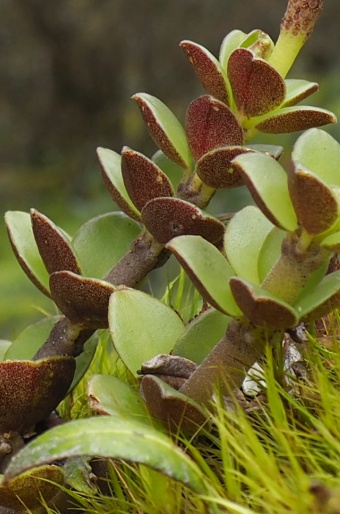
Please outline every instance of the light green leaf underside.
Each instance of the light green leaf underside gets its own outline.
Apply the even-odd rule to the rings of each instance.
[[[177,339],[184,329],[184,324],[174,310],[164,304],[160,301],[140,291],[129,289],[124,289],[113,292],[109,304],[109,328],[116,349],[120,357],[131,372],[136,376],[143,363],[158,354],[171,352]]]
[[[57,460],[84,455],[96,457],[119,459],[140,463],[155,469],[174,479],[183,483],[200,493],[207,492],[207,488],[203,474],[193,461],[166,436],[158,431],[139,422],[108,416],[73,421],[49,430],[26,446],[12,461],[5,476],[12,477],[27,469]]]
[[[317,286],[313,289],[309,288],[308,293],[299,298],[295,305],[294,304],[294,308],[298,313],[300,318],[304,317],[325,303],[334,295],[340,291],[340,270],[337,271],[325,276]]]

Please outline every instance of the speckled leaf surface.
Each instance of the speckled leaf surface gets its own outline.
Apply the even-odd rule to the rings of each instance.
[[[21,267],[27,276],[38,289],[47,296],[50,297],[49,288],[49,275],[40,256],[33,232],[31,222],[31,218],[29,214],[21,211],[8,211],[5,215],[5,221],[10,241],[15,255]]]
[[[277,108],[281,105],[284,100],[286,91],[284,81],[278,72],[265,61],[254,56],[253,52],[244,48],[238,48],[230,55],[228,63],[228,74],[237,108],[240,113],[247,118],[260,116]]]
[[[67,235],[46,216],[31,208],[31,219],[33,232],[38,248],[40,254],[47,270],[50,274],[57,271],[67,270],[80,275],[82,272],[79,264],[71,246],[70,241],[71,238]]]
[[[255,127],[257,130],[264,133],[275,134],[289,133],[299,131],[306,130],[312,127],[317,127],[336,122],[336,118],[333,113],[327,110],[314,107],[304,106],[299,106],[295,107],[287,107],[283,108],[278,111],[274,111],[272,115],[268,116],[263,120],[256,120]]]
[[[139,212],[129,197],[124,184],[121,169],[121,156],[117,153],[111,150],[104,148],[97,148],[97,155],[101,166],[103,181],[116,204],[120,207],[125,214],[138,221],[140,218]]]
[[[173,239],[167,246],[173,253],[192,281],[205,300],[221,312],[234,317],[238,317],[241,313],[235,302],[228,283],[230,278],[236,274],[226,259],[212,244],[197,236],[182,236]]]
[[[253,323],[258,326],[266,326],[277,329],[284,329],[296,326],[298,322],[298,317],[296,312],[289,304],[270,294],[259,286],[237,277],[230,278],[230,287],[237,304],[246,317]]]
[[[60,490],[59,485],[63,485],[64,481],[64,474],[62,470],[59,466],[51,465],[45,465],[23,473],[10,480],[0,482],[0,506],[22,512],[28,512],[28,509],[36,509],[42,506],[42,501],[48,503]]]
[[[157,198],[147,203],[142,212],[142,219],[145,226],[160,244],[165,244],[173,238],[180,235],[189,234],[200,235],[204,238],[214,243],[219,241],[223,238],[224,230],[224,225],[215,218],[205,213],[197,207],[190,203],[176,198]]]
[[[198,404],[188,397],[174,389],[161,379],[153,375],[147,375],[142,379],[141,386],[141,391],[145,400],[151,415],[155,418],[160,420],[176,434],[180,428],[187,436],[195,434],[206,424],[207,419],[207,415],[202,408]]]
[[[107,312],[110,295],[115,291],[115,287],[109,283],[102,280],[82,277],[71,272],[65,271],[60,271],[52,274],[50,278],[50,286],[54,301],[61,311],[70,319],[72,323],[78,323],[88,328],[107,328],[108,324],[107,319]]]
[[[188,146],[184,129],[176,117],[168,107],[158,99],[146,93],[133,94],[133,98],[137,103],[144,121],[148,129],[151,136],[159,148],[172,160],[184,168],[190,167],[191,158],[190,151]]]
[[[186,119],[186,132],[190,148],[195,160],[199,159],[206,153],[216,148],[226,146],[243,145],[243,129],[230,109],[223,103],[209,95],[204,95],[191,102],[187,110]]]
[[[111,212],[94,217],[82,225],[75,234],[72,240],[72,244],[80,262],[84,275],[88,277],[101,278],[112,268],[129,249],[132,242],[140,233],[141,229],[140,225],[125,214],[121,212]]]
[[[242,146],[230,146],[215,149],[203,155],[198,161],[196,165],[196,172],[197,174],[205,184],[215,189],[239,187],[239,186],[243,185],[243,179],[239,172],[233,168],[231,161],[240,154],[254,151]]]
[[[76,420],[54,428],[38,437],[24,448],[12,461],[6,472],[6,477],[10,478],[32,467],[62,459],[83,455],[126,460],[143,464],[159,471],[173,479],[179,481],[200,493],[207,493],[207,488],[203,473],[195,463],[168,437],[157,430],[131,419],[125,420],[111,416],[104,416],[92,418]]]
[[[319,234],[329,229],[336,221],[338,217],[338,203],[337,198],[333,191],[328,187],[326,183],[317,177],[314,173],[300,165],[296,165],[294,169],[289,172],[289,188],[290,194],[299,222],[309,234]]]
[[[171,182],[159,167],[151,160],[146,157],[142,154],[125,147],[122,152],[122,174],[125,186],[130,197],[137,209],[141,211],[147,202],[158,197],[173,197],[174,191]]]
[[[75,367],[75,360],[70,357],[55,357],[32,361],[23,360],[0,362],[0,393],[1,397],[0,410],[0,433],[15,431],[23,434],[38,422],[45,418],[60,402],[65,396],[70,385]]]
[[[206,91],[208,93],[229,106],[229,96],[227,88],[227,83],[224,71],[219,62],[207,49],[200,45],[191,41],[186,40],[181,42],[180,46],[181,46],[193,67],[199,80]]]
[[[112,339],[119,356],[130,371],[136,376],[143,363],[158,354],[166,354],[171,352],[179,336],[184,331],[184,325],[177,313],[165,304],[141,291],[130,289],[122,289],[116,291],[111,297],[109,307],[109,326]]]
[[[295,105],[309,96],[315,92],[319,90],[319,86],[317,83],[299,79],[285,79],[286,89],[286,94],[285,99],[282,106],[287,107]]]

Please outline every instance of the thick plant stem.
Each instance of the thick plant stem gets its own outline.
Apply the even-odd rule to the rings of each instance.
[[[282,342],[283,331],[271,330],[261,327],[256,327],[243,319],[231,321],[228,326],[225,335],[212,351],[180,389],[180,392],[188,396],[201,404],[206,404],[210,402],[212,394],[218,387],[223,395],[228,395],[232,390],[240,387],[248,371],[257,360],[263,355],[266,344],[273,344]]]
[[[287,235],[282,244],[281,254],[278,260],[260,286],[270,293],[288,303],[293,304],[310,277],[322,264],[325,260],[326,251],[321,249],[318,244],[313,243],[306,248],[301,250],[300,240],[296,233]]]

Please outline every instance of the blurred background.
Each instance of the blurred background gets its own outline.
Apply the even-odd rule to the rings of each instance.
[[[162,99],[183,120],[187,104],[202,92],[191,68],[178,44],[183,39],[190,39],[201,44],[217,56],[223,36],[236,27],[246,32],[259,27],[276,40],[281,20],[286,7],[286,0],[124,0],[59,0],[53,3],[42,0],[0,0],[0,194],[1,220],[6,210],[27,210],[34,206],[71,233],[88,217],[114,209],[113,204],[101,181],[95,151],[98,145],[119,151],[124,144],[150,155],[156,150],[141,121],[137,107],[130,97],[136,92],[145,91]],[[340,71],[339,0],[325,0],[324,11],[313,35],[295,64],[290,76],[320,82],[320,92],[309,100],[308,104],[321,105],[340,115]],[[38,293],[21,271],[11,251],[2,220],[0,226],[0,338],[12,338],[29,322],[41,317],[41,311],[53,312],[53,306]],[[296,135],[275,140],[289,150]],[[339,128],[332,127],[328,130],[340,140]]]

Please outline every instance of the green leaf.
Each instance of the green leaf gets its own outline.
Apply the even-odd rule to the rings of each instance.
[[[258,256],[257,269],[258,267],[258,274],[260,283],[264,280],[281,254],[281,248],[282,242],[286,234],[285,232],[277,227],[273,227],[265,239]]]
[[[293,231],[297,229],[297,220],[289,193],[288,186],[288,182],[286,173],[280,164],[270,156],[258,153],[249,153],[240,155],[233,161],[233,165],[241,172],[245,183],[258,206],[271,222],[278,227],[288,231]]]
[[[248,34],[240,30],[233,30],[223,39],[219,55],[219,60],[223,68],[227,70],[228,61],[231,54],[235,49],[241,45],[242,41],[244,41]]]
[[[152,157],[152,161],[167,175],[171,182],[175,190],[176,190],[183,176],[183,168],[181,167],[170,159],[159,149]]]
[[[166,247],[171,250],[194,284],[197,289],[208,302],[217,309],[234,317],[238,317],[241,313],[234,300],[228,283],[230,279],[235,273],[225,257],[219,252],[217,248],[199,236],[182,236],[174,238]]]
[[[173,479],[183,483],[199,493],[207,492],[207,485],[203,474],[196,464],[168,437],[156,430],[134,420],[108,416],[76,420],[51,429],[35,439],[15,456],[6,471],[6,478],[14,477],[23,471],[42,464],[71,457],[86,455],[96,457],[119,459],[140,463],[157,470]]]
[[[146,93],[139,93],[132,96],[137,103],[143,118],[146,124],[150,134],[159,148],[172,160],[184,168],[189,168],[191,163],[191,158],[190,151],[188,146],[184,129],[176,117],[166,105],[158,99]]]
[[[128,384],[114,376],[97,374],[93,376],[89,381],[87,387],[87,392],[89,399],[90,408],[99,414],[103,414],[123,418],[131,418],[150,424],[150,417],[144,402],[140,394]]]
[[[300,319],[308,321],[314,320],[326,315],[336,308],[338,308],[340,303],[340,270],[338,270],[325,276],[316,287],[308,289],[308,293],[303,295],[299,298],[294,306],[300,317]]]
[[[111,150],[104,148],[97,148],[97,154],[101,167],[103,180],[114,201],[122,210],[125,213],[130,217],[138,221],[140,218],[139,212],[131,200],[125,188],[121,171],[121,156],[117,153]]]
[[[47,317],[35,323],[30,325],[20,332],[11,345],[5,355],[6,360],[31,360],[47,339],[56,322],[60,319],[60,316],[50,316],[52,317]]]
[[[40,256],[36,242],[33,233],[30,214],[19,211],[8,211],[5,215],[5,222],[7,227],[8,233],[13,250],[21,267],[28,277],[39,290],[50,298],[49,287],[49,275]]]
[[[286,96],[282,106],[287,107],[294,105],[298,103],[312,94],[317,91],[318,91],[319,87],[317,83],[304,80],[296,79],[285,79],[286,87]]]
[[[0,361],[5,360],[5,356],[10,347],[11,347],[12,343],[11,341],[0,339]]]
[[[234,215],[231,220],[226,229],[224,240],[224,247],[227,258],[229,262],[236,274],[254,283],[260,283],[258,272],[258,259],[261,248],[267,236],[273,227],[273,225],[257,207],[249,206],[243,209]]]
[[[336,232],[331,234],[326,237],[321,241],[320,246],[329,250],[333,252],[340,253],[340,232],[338,231]]]
[[[297,139],[292,152],[292,159],[296,166],[300,166],[300,163],[305,168],[313,172],[316,176],[329,185],[340,186],[340,175],[339,171],[340,153],[340,144],[330,135],[326,132],[317,128],[313,128],[305,132]]]
[[[123,213],[119,212],[111,212],[91,219],[81,226],[72,239],[72,244],[81,263],[84,275],[88,277],[101,278],[112,268],[129,249],[132,241],[140,234],[140,225]]]
[[[176,313],[172,309],[156,299],[140,291],[129,289],[122,289],[114,292],[109,303],[109,328],[116,349],[120,357],[129,370],[136,376],[143,363],[158,354],[171,352],[177,339],[184,329],[184,324]]]
[[[185,330],[177,341],[173,351],[173,355],[178,355],[191,360],[198,364],[200,364],[220,340],[224,334],[231,319],[230,317],[212,308],[210,308],[199,315],[191,322],[187,326]]]

